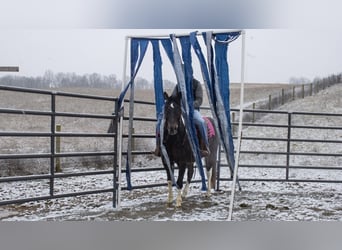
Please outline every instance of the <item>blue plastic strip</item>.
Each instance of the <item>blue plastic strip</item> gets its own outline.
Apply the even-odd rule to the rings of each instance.
[[[173,49],[171,38],[167,39],[162,39],[161,42],[168,57],[173,67],[174,67],[175,62],[174,58]]]
[[[120,108],[122,108],[124,96],[126,95],[128,88],[132,86],[137,73],[138,72],[146,52],[149,40],[132,38],[131,43],[131,61],[130,59],[131,65],[131,75],[130,80],[127,84],[123,91],[120,94],[118,100],[118,104]]]
[[[205,177],[202,163],[199,150],[199,144],[198,139],[196,135],[196,130],[193,118],[194,108],[193,104],[194,100],[193,93],[192,88],[193,90],[192,84],[193,74],[191,54],[191,45],[189,36],[180,37],[180,43],[182,47],[182,55],[184,64],[185,86],[181,86],[182,98],[182,103],[183,107],[186,107],[186,112],[183,113],[186,122],[186,126],[188,131],[188,135],[189,139],[198,169],[201,176],[202,184],[202,189],[203,191],[207,190],[205,181]],[[186,98],[182,97],[186,96]]]
[[[153,47],[153,51],[154,71],[154,92],[155,94],[156,112],[157,119],[162,112],[164,104],[163,88],[162,71],[162,59],[160,54],[159,41],[160,40],[151,40],[151,42]]]

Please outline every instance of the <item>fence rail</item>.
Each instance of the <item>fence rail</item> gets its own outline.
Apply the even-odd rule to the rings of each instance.
[[[49,138],[50,142],[50,151],[46,153],[10,153],[8,154],[0,153],[0,160],[15,159],[49,159],[49,173],[47,174],[8,177],[0,177],[0,183],[19,182],[38,180],[47,180],[49,183],[49,195],[44,195],[18,199],[13,199],[6,197],[0,198],[0,205],[16,204],[25,202],[76,196],[103,193],[109,192],[113,194],[113,206],[115,207],[117,203],[117,191],[118,161],[117,151],[118,134],[117,122],[118,120],[117,99],[109,97],[61,92],[46,90],[33,89],[17,87],[0,86],[0,91],[4,91],[19,92],[29,94],[36,94],[50,97],[50,107],[48,111],[22,109],[6,108],[0,107],[0,114],[8,114],[25,115],[42,116],[50,118],[49,132],[34,132],[0,131],[0,137],[41,137]],[[111,170],[101,170],[84,172],[70,173],[56,173],[56,163],[60,158],[67,157],[88,157],[90,156],[108,156],[113,157],[113,165]],[[113,184],[111,188],[95,190],[88,190],[76,192],[70,190],[70,193],[56,193],[55,188],[55,182],[57,179],[81,176],[100,175],[104,175],[109,174],[113,176]],[[95,119],[104,119],[108,120],[108,124],[112,119],[114,126],[114,133],[86,133],[62,132],[56,131],[56,117],[88,118]],[[113,138],[113,151],[89,152],[65,152],[61,153],[56,151],[56,139],[64,137],[81,137],[88,138],[92,137]],[[57,112],[56,107],[57,102],[56,97],[67,97],[88,100],[108,101],[112,102],[115,109],[114,115],[105,115],[70,112]]]
[[[321,165],[297,165],[292,163],[292,157],[296,156],[315,157],[320,157],[325,158],[332,157],[342,159],[342,151],[337,149],[341,148],[342,140],[336,139],[319,139],[305,138],[304,134],[300,138],[292,136],[297,129],[312,130],[338,131],[338,138],[342,138],[342,126],[333,126],[325,125],[315,126],[311,124],[297,125],[293,122],[294,117],[301,120],[308,116],[318,117],[322,118],[327,117],[333,117],[339,120],[338,124],[342,124],[342,114],[333,113],[311,112],[298,112],[278,111],[246,109],[244,112],[249,112],[264,113],[267,115],[281,115],[285,117],[285,122],[281,124],[243,122],[243,126],[246,127],[270,128],[283,129],[284,133],[286,137],[282,138],[273,137],[247,136],[242,136],[242,141],[262,141],[281,142],[286,143],[285,150],[280,151],[260,150],[241,150],[239,155],[263,155],[286,156],[285,164],[274,165],[264,164],[239,164],[239,168],[253,168],[276,169],[285,169],[285,175],[281,178],[240,178],[240,181],[269,181],[273,182],[277,181],[282,182],[301,182],[342,183],[342,178],[338,179],[314,179],[308,174],[308,178],[291,178],[290,174],[290,170],[316,170],[327,171],[331,170],[338,171],[342,171],[341,163],[335,166],[329,166],[329,164]],[[320,143],[326,146],[332,144],[336,145],[335,152],[305,152],[292,149],[294,143]],[[237,126],[238,122],[233,122],[231,126]],[[221,180],[232,180],[229,178],[221,178]],[[221,164],[221,167],[228,167],[227,165]],[[232,109],[233,112],[237,112],[237,109]],[[237,139],[236,135],[233,139]]]

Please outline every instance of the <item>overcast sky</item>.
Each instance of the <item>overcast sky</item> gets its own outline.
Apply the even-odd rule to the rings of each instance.
[[[182,30],[178,29],[119,29],[107,20],[110,13],[109,1],[101,0],[99,6],[93,3],[97,1],[84,0],[88,7],[81,5],[82,1],[76,0],[54,2],[49,0],[43,1],[39,0],[27,1],[13,0],[2,3],[0,11],[0,66],[20,66],[20,72],[11,74],[30,76],[43,75],[46,70],[51,70],[55,72],[74,72],[78,74],[91,73],[95,72],[101,74],[114,74],[121,79],[123,74],[125,35],[148,35],[190,32],[197,29]],[[256,82],[285,83],[292,77],[305,77],[311,80],[317,77],[323,77],[333,73],[342,73],[342,56],[341,50],[342,38],[342,30],[333,15],[338,14],[334,5],[333,12],[321,11],[322,4],[311,4],[309,12],[301,19],[297,17],[301,15],[298,11],[308,7],[304,5],[291,9],[292,18],[285,28],[268,28],[248,29],[252,26],[247,22],[246,26],[246,82]],[[231,81],[240,81],[241,38],[230,45],[229,58]],[[144,62],[139,76],[152,80],[152,60],[149,53]],[[165,78],[172,80],[174,79],[165,57]],[[326,21],[315,26],[309,21],[319,18]],[[293,20],[304,20],[296,25]],[[332,24],[327,28],[323,28],[327,22]],[[93,13],[108,13],[101,16]],[[6,74],[0,72],[0,77]],[[118,13],[117,7],[113,12]],[[200,29],[204,30],[217,30],[215,29]],[[314,15],[319,12],[319,16]],[[72,11],[76,8],[77,12]]]

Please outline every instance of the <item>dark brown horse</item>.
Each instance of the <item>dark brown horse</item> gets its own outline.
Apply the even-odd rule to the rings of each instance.
[[[167,93],[164,93],[165,102],[164,107],[164,125],[163,144],[169,157],[171,169],[169,168],[162,153],[162,161],[167,173],[168,187],[169,192],[168,197],[168,202],[172,204],[173,197],[171,175],[170,170],[172,171],[175,163],[178,167],[178,173],[177,184],[178,192],[176,202],[177,207],[181,206],[182,197],[185,197],[188,191],[189,185],[193,176],[195,159],[192,152],[190,143],[188,139],[187,132],[182,116],[180,100],[180,96],[171,96],[169,97]],[[216,167],[217,155],[219,147],[219,138],[213,122],[212,118],[205,118],[207,124],[210,154],[205,159],[205,164],[208,182],[207,191],[207,195],[210,196],[211,188],[215,188],[216,172]],[[183,180],[187,168],[187,181],[182,194]]]

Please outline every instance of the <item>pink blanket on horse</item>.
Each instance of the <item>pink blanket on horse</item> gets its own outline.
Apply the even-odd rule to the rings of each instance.
[[[211,138],[214,136],[215,136],[215,130],[214,126],[208,117],[204,117],[202,118],[206,121],[207,125],[208,133],[208,137]]]

